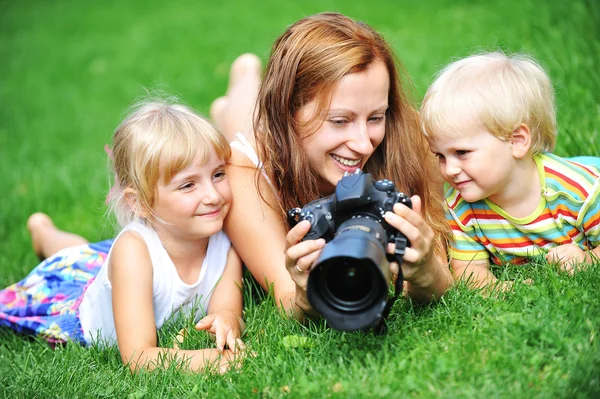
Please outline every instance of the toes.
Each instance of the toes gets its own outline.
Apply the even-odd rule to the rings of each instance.
[[[34,232],[42,228],[55,226],[49,216],[40,212],[38,212],[31,215],[30,216],[27,221],[27,227],[32,234]]]

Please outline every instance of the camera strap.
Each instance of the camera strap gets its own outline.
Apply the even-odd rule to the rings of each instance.
[[[387,328],[385,321],[389,314],[392,307],[402,292],[403,290],[403,285],[404,281],[401,267],[403,262],[403,259],[408,241],[405,236],[401,235],[395,238],[395,249],[393,254],[385,254],[389,262],[397,262],[398,266],[398,274],[396,278],[393,296],[389,298],[384,309],[381,320],[375,328],[376,333],[383,333]]]

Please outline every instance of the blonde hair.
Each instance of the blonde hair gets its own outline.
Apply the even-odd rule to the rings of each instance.
[[[172,100],[151,100],[142,101],[133,106],[129,114],[114,132],[112,142],[114,185],[109,198],[110,209],[115,215],[119,224],[123,226],[141,216],[141,209],[150,210],[155,200],[156,188],[160,178],[163,183],[168,183],[175,174],[189,166],[200,153],[200,161],[205,164],[213,151],[226,162],[229,158],[231,151],[228,141],[205,119],[185,105],[171,103]],[[135,206],[131,206],[125,198],[127,188],[135,189]]]
[[[554,150],[557,132],[553,86],[548,75],[538,63],[528,56],[520,54],[507,55],[499,51],[470,56],[452,63],[440,71],[434,82],[427,91],[421,107],[421,122],[423,133],[429,138],[442,137],[454,137],[461,134],[459,121],[456,115],[462,115],[466,111],[485,126],[490,133],[502,140],[509,139],[512,132],[522,124],[526,124],[530,130],[532,139],[531,154]]]

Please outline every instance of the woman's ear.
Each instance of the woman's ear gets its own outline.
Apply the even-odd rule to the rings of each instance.
[[[526,124],[522,123],[512,132],[511,136],[510,141],[512,145],[512,151],[514,158],[521,159],[528,154],[531,147],[531,134],[529,129]]]
[[[124,195],[128,205],[136,216],[138,216],[147,219],[149,215],[149,213],[145,206],[140,203],[137,193],[137,191],[129,187],[124,190]]]

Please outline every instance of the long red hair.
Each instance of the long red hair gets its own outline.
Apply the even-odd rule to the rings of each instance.
[[[323,196],[318,187],[319,172],[310,164],[298,132],[303,131],[297,116],[303,106],[314,100],[318,111],[315,119],[323,119],[334,89],[340,80],[348,74],[365,71],[376,60],[383,62],[388,70],[390,81],[385,137],[364,166],[364,171],[370,173],[377,179],[387,178],[393,181],[399,190],[411,195],[416,194],[422,198],[424,218],[436,233],[439,250],[444,248],[450,233],[443,210],[441,182],[435,161],[420,130],[418,115],[409,97],[407,88],[413,87],[390,47],[383,37],[366,24],[337,13],[322,13],[307,17],[290,26],[274,43],[259,93],[255,112],[254,129],[258,155],[279,196],[282,217],[287,209],[298,207]]]

